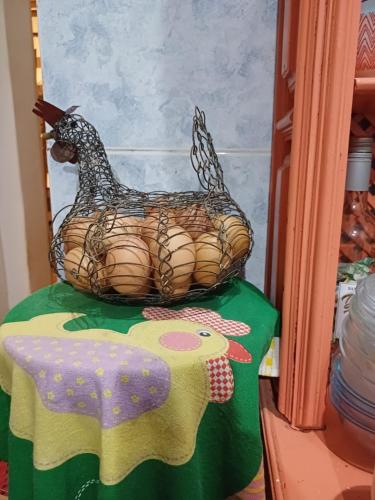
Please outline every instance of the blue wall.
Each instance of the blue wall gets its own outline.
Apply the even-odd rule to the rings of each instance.
[[[198,188],[198,182],[189,162],[189,151],[191,144],[191,120],[195,103],[206,111],[208,127],[212,134],[224,170],[225,180],[233,196],[240,204],[252,222],[255,233],[255,245],[253,255],[247,265],[247,278],[258,286],[263,287],[268,200],[277,0],[54,0],[38,0],[38,10],[45,99],[63,108],[76,104],[81,106],[79,112],[96,126],[108,151],[110,161],[121,181],[130,186],[144,190],[162,189],[181,190]],[[77,179],[75,167],[56,164],[49,158],[53,211],[55,212],[74,198]]]

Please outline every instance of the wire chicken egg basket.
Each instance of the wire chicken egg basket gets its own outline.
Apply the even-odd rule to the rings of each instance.
[[[168,304],[204,295],[239,274],[251,252],[253,244],[253,234],[250,223],[237,203],[232,199],[223,179],[223,172],[214,148],[211,136],[206,127],[205,113],[197,108],[193,117],[191,163],[199,179],[201,190],[181,192],[141,192],[124,186],[114,177],[102,143],[95,128],[79,115],[73,113],[74,109],[64,112],[44,101],[39,101],[34,111],[54,126],[49,136],[56,140],[50,152],[57,161],[70,161],[79,164],[79,187],[74,203],[58,213],[55,218],[65,215],[63,221],[52,240],[50,250],[50,261],[57,275],[78,289],[114,303]]]

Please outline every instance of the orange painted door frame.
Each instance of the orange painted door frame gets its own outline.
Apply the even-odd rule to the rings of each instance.
[[[275,123],[270,201],[270,219],[267,290],[282,311],[281,369],[278,407],[294,427],[307,429],[323,427],[324,403],[328,379],[336,280],[352,102],[360,8],[360,0],[280,0],[280,13],[283,17],[279,24],[279,54],[276,72]],[[290,158],[286,164],[285,159],[289,151],[281,139],[282,135],[290,143]],[[290,97],[286,92],[286,83],[293,97],[293,109],[290,109]],[[296,27],[296,13],[298,9],[298,23]],[[293,56],[286,61],[286,53]],[[285,116],[276,116],[284,110]],[[280,24],[284,32],[280,36]]]

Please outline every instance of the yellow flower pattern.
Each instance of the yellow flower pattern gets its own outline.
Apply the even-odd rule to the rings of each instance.
[[[85,380],[83,377],[80,376],[76,378],[76,383],[77,385],[81,385],[85,384],[86,381]]]
[[[62,374],[60,373],[56,373],[53,378],[54,378],[54,381],[59,382],[61,382],[63,377],[62,378]]]

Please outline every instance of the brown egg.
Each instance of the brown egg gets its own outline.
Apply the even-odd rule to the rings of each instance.
[[[188,292],[192,282],[190,279],[185,282],[177,284],[174,280],[169,280],[166,282],[164,282],[164,288],[161,283],[161,279],[159,274],[156,270],[154,273],[154,282],[156,287],[160,294],[169,297],[184,296]]]
[[[202,234],[207,232],[212,228],[212,224],[207,212],[205,208],[198,204],[194,204],[189,207],[179,209],[177,212],[177,223],[182,227],[187,230],[193,239],[198,238]]]
[[[109,248],[106,258],[106,273],[112,287],[121,294],[130,295],[137,295],[141,293],[149,283],[149,277],[151,270],[151,265],[148,247],[144,241],[137,237],[133,236],[126,236],[122,241],[122,246]]]
[[[196,263],[194,273],[194,280],[198,283],[206,287],[214,285],[218,280],[219,273],[224,269],[229,267],[231,260],[230,246],[228,244],[226,249],[222,247],[218,232],[210,232],[199,236],[195,242],[196,254]]]
[[[216,229],[223,234],[224,238],[226,238],[232,249],[233,260],[237,260],[244,256],[250,248],[251,240],[248,228],[242,221],[240,217],[222,214],[216,217],[213,222]]]
[[[151,256],[153,264],[156,270],[162,274],[168,274],[175,284],[182,284],[189,280],[194,269],[195,263],[195,247],[192,239],[188,233],[182,228],[178,226],[167,229],[165,236],[160,234],[157,241],[151,240],[150,245]]]
[[[66,280],[73,284],[77,288],[87,290],[90,288],[89,273],[90,264],[90,260],[87,255],[84,255],[83,247],[75,247],[66,254],[64,260],[64,268]]]
[[[111,286],[109,279],[107,275],[105,264],[101,262],[96,264],[95,269],[96,267],[96,271],[93,270],[91,274],[92,281],[91,283],[92,285],[96,284],[101,292],[106,292]]]
[[[67,253],[64,259],[64,267],[66,279],[77,288],[85,290],[91,290],[90,278],[97,282],[102,290],[105,290],[109,288],[109,284],[103,264],[101,262],[96,264],[96,271],[94,271],[94,267],[91,262],[89,257],[85,254],[82,247],[76,247]]]
[[[146,217],[151,216],[158,220],[163,212],[168,218],[166,224],[171,226],[176,224],[176,209],[172,208],[169,208],[168,203],[169,205],[168,198],[160,196],[154,200],[154,206],[145,207],[145,211]],[[165,207],[162,209],[162,205]]]
[[[91,224],[93,224],[96,220],[94,216],[88,217],[75,217],[65,224],[62,230],[62,236],[64,243],[65,254],[67,253],[72,249],[76,247],[83,247],[85,240],[85,238]]]
[[[148,282],[143,286],[140,288],[139,289],[137,293],[134,293],[134,296],[139,296],[140,298],[145,296],[150,293],[150,285],[149,281],[151,281],[151,278],[149,278]]]
[[[114,218],[111,214],[106,220],[104,224],[106,231],[103,236],[103,242],[106,248],[117,246],[121,246],[124,239],[128,236],[135,236],[137,237],[141,235],[143,225],[143,221],[136,217],[130,216],[118,215]]]
[[[159,223],[159,219],[153,216],[147,216],[143,221],[142,235],[141,235],[143,240],[149,245],[150,245],[151,241],[157,239]]]

